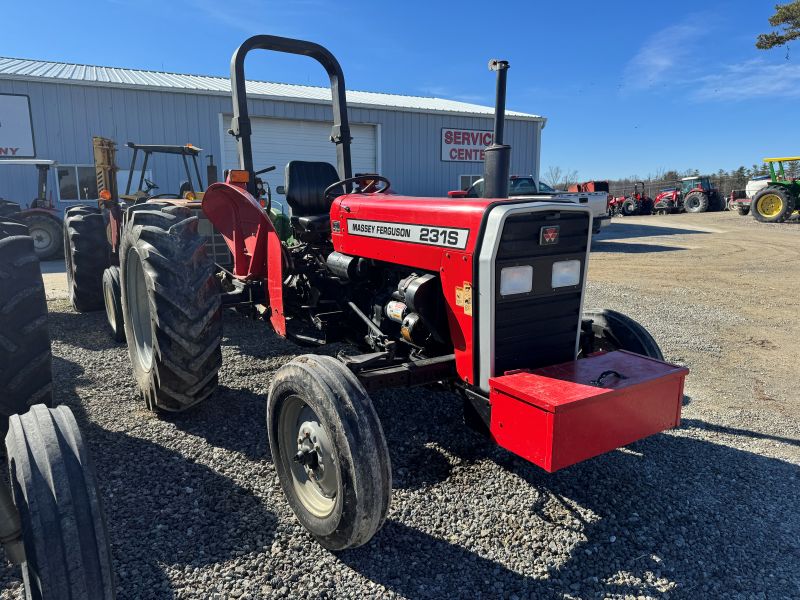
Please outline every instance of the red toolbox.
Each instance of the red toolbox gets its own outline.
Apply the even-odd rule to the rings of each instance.
[[[613,351],[562,364],[529,371],[516,371],[490,379],[491,433],[498,444],[550,472],[566,467],[678,425],[680,421],[684,382],[688,369],[625,351]]]

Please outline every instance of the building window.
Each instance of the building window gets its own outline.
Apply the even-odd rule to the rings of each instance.
[[[88,165],[59,165],[57,168],[57,173],[59,196],[60,201],[71,202],[97,200],[98,196],[96,177],[94,166]]]
[[[482,178],[482,175],[459,175],[459,189],[464,191],[474,184],[478,179]]]

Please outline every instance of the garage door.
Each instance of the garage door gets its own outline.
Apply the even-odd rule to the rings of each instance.
[[[273,200],[279,202],[283,197],[274,193],[277,186],[284,184],[284,166],[291,160],[324,161],[336,166],[336,152],[335,145],[329,141],[332,125],[328,122],[324,122],[262,118],[251,118],[253,134],[251,140],[255,170],[274,165],[278,168],[274,171],[261,176],[271,185],[273,192]],[[353,139],[351,146],[353,173],[373,173],[377,171],[377,162],[376,125],[351,124],[351,135]],[[226,133],[230,122],[230,115],[222,118],[224,153],[223,168],[238,168],[239,164],[235,138]]]

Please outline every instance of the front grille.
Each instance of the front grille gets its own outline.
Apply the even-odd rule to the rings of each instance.
[[[233,258],[224,239],[220,233],[215,230],[209,220],[203,215],[202,211],[198,209],[196,213],[199,218],[198,232],[206,239],[206,249],[209,256],[211,256],[215,263],[229,270],[232,270],[233,264]]]
[[[496,256],[494,291],[495,312],[494,317],[494,374],[500,375],[512,369],[540,367],[574,359],[577,331],[579,324],[583,286],[583,268],[585,263],[590,219],[586,213],[554,210],[508,215],[502,230]],[[531,264],[534,274],[533,289],[530,293],[507,297],[500,296],[500,274],[503,267]],[[551,287],[552,264],[558,260],[581,260],[581,280],[577,286],[555,289]],[[559,242],[554,245],[540,245],[540,230],[550,225],[559,225]]]

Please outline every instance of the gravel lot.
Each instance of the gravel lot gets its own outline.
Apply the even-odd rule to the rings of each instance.
[[[731,213],[617,219],[595,245],[587,305],[614,307],[640,319],[658,339],[668,360],[690,366],[682,427],[550,476],[481,439],[461,425],[460,403],[454,396],[424,390],[383,392],[372,396],[387,434],[393,465],[393,502],[386,525],[368,546],[334,556],[320,547],[296,523],[282,495],[265,438],[265,395],[274,371],[301,350],[253,322],[226,314],[220,392],[189,415],[158,417],[147,412],[137,397],[125,347],[111,342],[101,313],[79,315],[72,312],[48,274],[57,398],[74,409],[93,453],[109,522],[120,598],[356,598],[393,596],[415,598],[641,597],[650,598],[800,598],[800,404],[795,367],[800,330],[795,316],[800,225],[764,226]],[[3,566],[0,575],[1,598],[22,598],[19,569]]]

